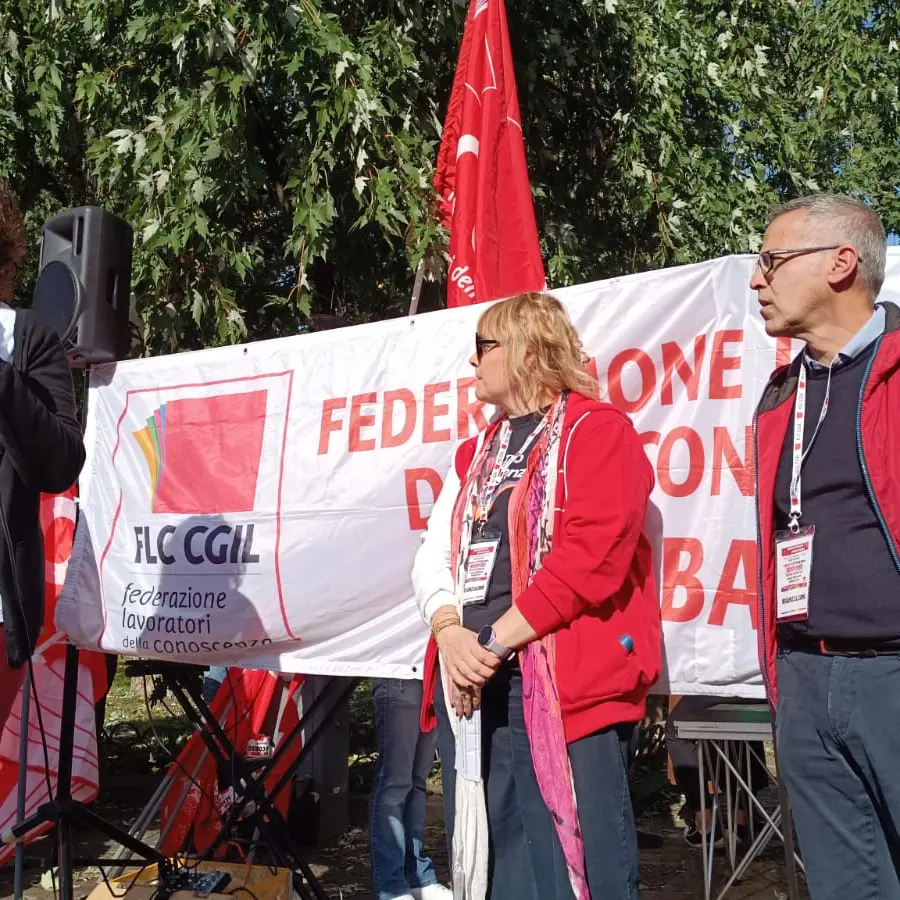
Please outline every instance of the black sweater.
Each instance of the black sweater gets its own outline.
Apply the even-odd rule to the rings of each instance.
[[[779,624],[779,640],[786,643],[796,640],[844,639],[884,644],[900,639],[896,599],[900,586],[900,576],[868,494],[859,460],[856,419],[862,380],[874,351],[874,344],[850,362],[833,369],[828,412],[802,469],[802,525],[815,525],[808,620]],[[788,522],[793,432],[793,419],[784,442],[776,483],[776,519],[778,528],[785,528]],[[810,371],[803,443],[806,450],[818,421],[826,392],[827,371]]]

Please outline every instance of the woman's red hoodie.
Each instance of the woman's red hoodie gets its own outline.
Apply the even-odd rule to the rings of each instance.
[[[651,547],[644,529],[654,477],[639,437],[628,417],[613,406],[573,393],[568,399],[560,445],[554,535],[551,549],[530,585],[513,602],[540,637],[554,631],[556,635],[556,676],[567,742],[572,742],[615,723],[639,721],[644,715],[646,695],[658,677],[661,664],[661,626]],[[427,731],[435,725],[433,699],[438,670],[437,648],[432,637],[426,652],[422,725]],[[455,461],[456,478],[450,479],[444,489],[457,490],[475,455],[477,437],[459,446]],[[450,521],[429,522],[429,532],[450,527]],[[433,514],[445,515],[452,503],[437,503]],[[425,579],[417,558],[417,593]],[[446,585],[447,572],[434,573]],[[428,598],[418,598],[423,608]]]

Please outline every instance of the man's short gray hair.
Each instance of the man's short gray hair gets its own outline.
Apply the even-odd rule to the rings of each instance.
[[[804,211],[823,243],[851,244],[856,250],[858,255],[858,276],[860,281],[870,292],[873,299],[878,295],[884,282],[886,262],[886,233],[880,218],[868,205],[850,196],[824,193],[794,199],[771,210],[769,217],[770,223],[784,214],[796,211]]]

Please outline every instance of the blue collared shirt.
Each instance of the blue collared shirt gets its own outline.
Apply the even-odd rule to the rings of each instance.
[[[11,362],[14,350],[14,334],[16,314],[15,311],[5,304],[0,304],[0,360],[7,363]]]
[[[833,361],[832,366],[836,369],[850,362],[884,333],[886,316],[884,305],[879,305],[875,309],[870,319],[853,337],[837,355]],[[804,362],[812,370],[825,370],[829,367],[811,358],[807,348],[804,352]]]

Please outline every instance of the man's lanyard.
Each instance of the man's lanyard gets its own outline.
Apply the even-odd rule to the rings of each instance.
[[[805,426],[807,375],[805,363],[801,363],[794,410],[794,421],[792,451],[792,473],[790,487],[790,505],[789,528],[792,533],[798,533],[802,511],[801,502],[801,472],[802,466],[814,443],[826,416],[829,406],[830,388],[834,362],[829,367],[825,395],[817,424],[808,444],[804,452],[803,445]]]
[[[530,447],[548,424],[545,416],[527,438],[520,449],[513,455],[507,455],[512,433],[512,428],[508,419],[503,422],[500,431],[500,442],[489,477],[482,488],[479,497],[480,510],[482,517],[486,519],[500,487],[507,479],[510,472],[521,463]]]

